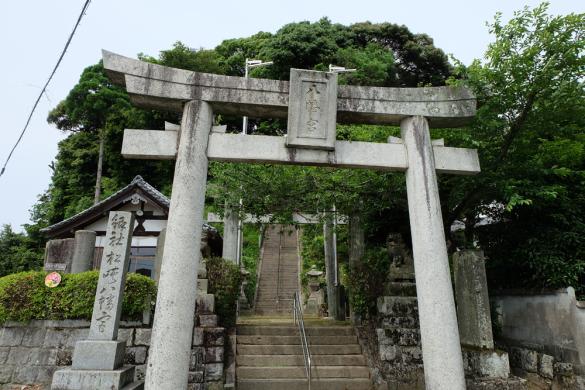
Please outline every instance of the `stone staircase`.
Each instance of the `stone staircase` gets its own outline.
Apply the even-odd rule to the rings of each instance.
[[[262,315],[287,314],[292,312],[293,293],[299,289],[299,264],[297,240],[297,232],[293,226],[281,225],[269,225],[265,233],[257,295],[255,305],[255,314]]]
[[[281,324],[277,325],[237,325],[237,351],[236,362],[237,390],[306,390],[308,386],[298,328],[291,324]],[[353,328],[349,326],[308,326],[306,328],[308,336],[309,346],[313,358],[311,389],[316,390],[370,390],[372,385],[370,373]]]

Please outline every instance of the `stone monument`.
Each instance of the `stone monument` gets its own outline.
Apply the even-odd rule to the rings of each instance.
[[[489,298],[483,251],[477,250],[465,250],[453,253],[454,283],[455,287],[460,336],[462,345],[483,349],[494,349]]]
[[[122,307],[122,300],[130,252],[130,247],[134,225],[134,215],[129,212],[116,211],[110,212],[105,243],[88,339],[77,342],[74,349],[72,366],[54,373],[51,390],[84,390],[103,389],[116,390],[143,389],[143,383],[132,383],[134,379],[134,366],[123,366],[126,341],[118,341],[118,330]]]
[[[171,201],[145,387],[150,390],[183,389],[187,386],[190,345],[196,294],[195,286],[200,258],[200,240],[209,160],[232,162],[308,165],[405,171],[420,321],[420,328],[426,387],[430,389],[465,390],[463,363],[437,181],[437,173],[475,174],[480,171],[477,150],[447,147],[431,143],[429,126],[451,128],[466,125],[475,115],[475,97],[464,87],[399,88],[336,86],[335,74],[309,74],[291,68],[291,82],[260,79],[250,79],[192,72],[129,59],[109,52],[103,52],[104,68],[114,83],[124,86],[135,105],[183,113],[180,130],[125,130],[122,153],[127,158],[176,159]],[[259,118],[288,118],[290,137],[230,134],[212,130],[213,114],[241,115]],[[348,123],[388,124],[401,126],[401,142],[381,143],[338,141],[335,135],[336,120]]]
[[[464,353],[464,360],[467,370],[471,372],[477,377],[500,378],[507,378],[510,372],[509,358],[507,352],[494,349],[490,307],[483,250],[462,250],[453,254],[454,280],[459,330]]]
[[[44,271],[57,271],[65,273],[79,273],[87,271],[91,269],[93,261],[96,238],[96,233],[93,231],[79,230],[75,232],[75,238],[55,239],[47,241],[45,250]]]
[[[44,267],[44,271],[57,271],[65,273],[70,273],[75,245],[75,238],[67,238],[65,239],[56,239],[47,241],[45,250]]]

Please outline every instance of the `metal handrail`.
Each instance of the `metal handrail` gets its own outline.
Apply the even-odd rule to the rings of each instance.
[[[302,311],[302,307],[300,301],[300,293],[295,291],[293,302],[293,315],[294,323],[298,324],[301,341],[301,347],[303,352],[303,356],[304,360],[305,370],[308,382],[308,389],[311,390],[311,365],[312,361],[304,323]]]

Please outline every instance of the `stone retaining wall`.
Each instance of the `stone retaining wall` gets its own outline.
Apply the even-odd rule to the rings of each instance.
[[[508,350],[510,361],[510,365],[513,373],[527,380],[530,388],[564,390],[585,390],[585,376],[580,375],[574,364],[559,361],[553,356],[546,353],[541,349],[514,346],[498,343],[500,348]]]
[[[373,333],[374,329],[358,331],[358,335],[363,348],[370,349],[369,359],[373,360],[370,365],[375,367],[374,378],[381,374],[389,389],[400,389],[404,388],[421,390],[425,388],[417,302],[414,286],[393,286],[392,291],[395,295],[379,297],[377,303],[378,317],[374,324],[375,330],[374,343],[362,339],[369,337],[367,333]],[[526,381],[519,378],[509,376],[510,370],[508,355],[505,351],[486,349],[462,347],[462,354],[468,389],[495,390],[525,390]]]
[[[40,388],[49,389],[53,373],[57,370],[71,365],[72,354],[76,342],[85,339],[89,332],[89,322],[80,320],[67,320],[63,321],[33,321],[29,324],[7,323],[0,327],[0,389],[21,389],[23,385],[41,385]],[[223,389],[224,353],[225,333],[224,328],[217,327],[217,316],[210,314],[202,314],[194,331],[189,371],[189,390]],[[135,378],[140,381],[144,378],[150,342],[151,329],[138,322],[121,322],[118,339],[127,341],[125,364],[136,366]]]
[[[576,367],[580,366],[580,370],[585,373],[585,302],[576,301],[574,289],[570,287],[563,290],[544,292],[511,291],[497,292],[491,298],[491,302],[499,332],[499,338],[514,346],[522,346],[532,349],[541,350],[561,361],[571,363]]]

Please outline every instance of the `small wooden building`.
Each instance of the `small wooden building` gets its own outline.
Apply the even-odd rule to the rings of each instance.
[[[135,272],[153,277],[155,256],[157,251],[158,239],[162,229],[166,228],[170,204],[170,200],[159,191],[148,183],[140,176],[136,176],[130,184],[93,206],[73,216],[42,230],[47,237],[52,240],[72,238],[77,230],[87,230],[96,232],[96,239],[93,264],[93,268],[99,268],[104,244],[109,211],[117,210],[134,212],[136,221],[132,239],[129,272]],[[221,256],[222,246],[222,239],[217,230],[208,224],[204,224],[202,228],[202,251],[204,256]]]

